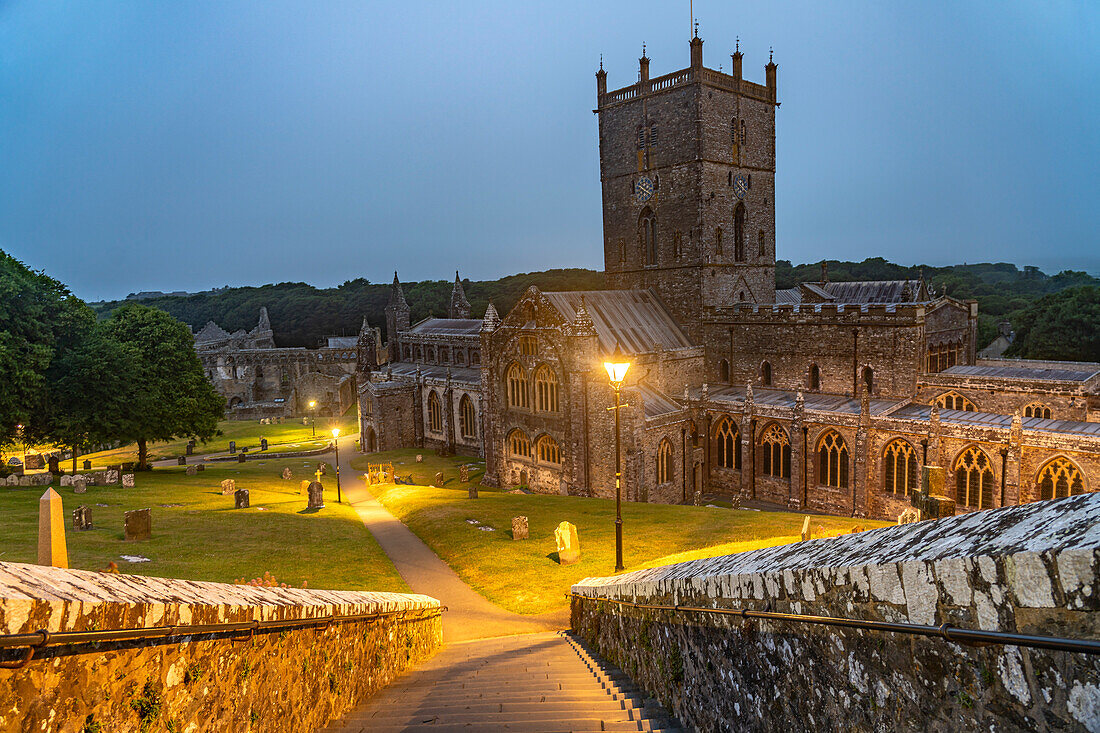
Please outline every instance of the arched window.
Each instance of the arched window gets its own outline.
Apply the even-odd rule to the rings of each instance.
[[[535,375],[536,406],[538,411],[547,412],[559,412],[559,404],[558,381],[554,371],[544,364],[538,368]]]
[[[555,440],[548,435],[542,435],[537,442],[537,451],[538,461],[554,465],[561,465],[561,460],[560,449]]]
[[[952,342],[929,346],[927,357],[927,371],[932,373],[942,371],[958,364],[965,363],[966,350],[961,341]]]
[[[428,412],[429,430],[439,433],[443,431],[442,408],[441,400],[434,390],[429,393],[428,404]]]
[[[682,234],[679,230],[674,233],[674,255],[676,259],[682,258],[683,254]]]
[[[407,345],[402,346],[402,353],[405,360],[411,360],[412,356],[411,347]]]
[[[673,465],[673,452],[671,443],[667,439],[663,439],[659,445],[657,453],[657,484],[664,484],[672,481]]]
[[[1033,417],[1047,419],[1052,419],[1052,410],[1044,404],[1036,402],[1025,406],[1023,413],[1023,417]]]
[[[762,452],[762,464],[763,474],[779,478],[790,478],[791,450],[787,432],[777,424],[772,424],[763,434],[761,438]]]
[[[744,203],[739,201],[735,208],[734,215],[734,257],[735,261],[741,262],[745,260],[745,226],[746,212]]]
[[[1085,493],[1084,483],[1080,472],[1074,464],[1064,457],[1057,457],[1046,464],[1038,474],[1039,498],[1043,500],[1059,498]]]
[[[508,450],[510,456],[518,458],[525,458],[529,459],[531,456],[531,445],[528,437],[522,430],[516,429],[509,434],[508,441]]]
[[[761,379],[763,386],[772,386],[772,368],[770,362],[766,361],[761,364]]]
[[[414,355],[415,361],[419,362],[422,361],[422,350],[420,345],[416,345]]]
[[[649,207],[645,207],[639,216],[638,234],[643,256],[643,260],[646,265],[657,265],[657,223],[655,214]]]
[[[820,370],[817,364],[814,363],[809,366],[808,384],[808,388],[813,391],[820,390]]]
[[[715,250],[716,254],[723,254],[723,243],[722,239],[723,235],[722,227],[717,227],[715,233]]]
[[[719,363],[719,375],[720,381],[728,383],[730,378],[730,370],[729,361],[723,358]]]
[[[740,142],[743,147],[746,143],[746,124],[744,118],[740,122]]]
[[[471,351],[471,358],[470,360],[471,366],[476,366],[480,365],[480,354],[478,350]]]
[[[649,147],[653,148],[657,147],[658,141],[658,127],[654,125],[650,127],[649,140]]]
[[[862,377],[865,388],[868,394],[873,394],[874,390],[874,373],[872,367],[867,366],[862,369]]]
[[[934,404],[938,405],[942,409],[949,409],[965,411],[977,411],[975,405],[967,398],[955,392],[948,392],[941,395],[934,400]]]
[[[433,346],[429,346],[427,353],[427,361],[434,363],[438,362],[436,348]]]
[[[364,417],[371,417],[373,414],[373,401],[368,397],[362,401],[360,406],[361,412]]]
[[[468,395],[464,395],[460,401],[459,419],[460,425],[460,434],[463,438],[470,439],[476,438],[477,432],[476,413],[473,401]]]
[[[968,507],[993,508],[994,475],[989,460],[983,452],[976,447],[970,447],[961,453],[955,461],[956,492],[956,503]]]
[[[823,437],[818,444],[819,462],[818,484],[838,488],[847,488],[849,475],[849,452],[842,436],[835,431],[829,431]]]
[[[715,435],[715,454],[718,466],[725,468],[741,469],[740,436],[738,426],[729,417],[723,417],[716,426]]]
[[[517,363],[512,363],[507,370],[506,377],[508,393],[508,403],[510,407],[529,408],[530,404],[529,400],[527,378],[523,368]]]
[[[896,439],[887,444],[883,455],[884,467],[884,490],[889,493],[898,494],[905,496],[917,489],[917,479],[918,473],[916,453],[910,443],[901,439]]]
[[[739,134],[739,127],[737,117],[731,119],[730,128],[730,134],[731,146],[735,146],[738,144]]]
[[[766,246],[766,236],[764,230],[758,230],[758,253],[760,257],[764,257],[767,253]]]
[[[461,350],[455,349],[455,362],[460,365],[465,364],[465,353]]]

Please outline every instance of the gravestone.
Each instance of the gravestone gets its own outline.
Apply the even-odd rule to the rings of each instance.
[[[470,484],[468,487],[468,499],[478,499],[478,488],[476,484]]]
[[[318,465],[318,471],[320,475],[327,475],[327,464],[324,462],[320,462],[316,465]]]
[[[193,455],[194,446],[190,443],[189,442],[186,446],[185,451],[186,456],[190,456]]]
[[[62,487],[70,486],[72,485],[73,477],[68,475],[62,475],[59,481],[59,485]]]
[[[442,487],[444,484],[444,476],[442,471],[435,473],[434,486],[437,487]]]
[[[416,458],[416,462],[418,463],[422,463],[423,461],[423,455],[421,454],[417,454]]]
[[[48,459],[48,466],[50,474],[60,474],[59,463],[59,459],[55,456],[51,455]]]
[[[308,480],[301,480],[298,491],[299,494],[304,493],[302,492],[308,493],[308,489],[312,482]]]
[[[92,466],[91,461],[87,459],[83,461],[83,470],[91,470]]]
[[[111,485],[118,484],[120,479],[120,475],[118,470],[114,469],[108,469],[104,478],[106,485]]]
[[[307,501],[307,509],[313,509],[324,508],[323,487],[320,482],[315,481],[310,483],[307,489],[308,498]]]
[[[302,420],[302,425],[307,425],[309,424],[308,419],[309,418],[303,417]]]
[[[525,516],[521,516],[512,518],[512,532],[513,540],[524,540],[528,539],[529,535],[528,518]]]
[[[245,453],[242,453],[238,454],[238,461],[239,463],[243,463],[246,461],[246,457]]]
[[[88,506],[82,505],[73,511],[73,524],[74,530],[81,531],[91,530],[93,528],[92,523],[91,511]]]
[[[17,486],[19,483],[19,475],[13,473],[7,477],[4,481],[7,486]]]
[[[38,486],[47,486],[51,484],[53,476],[51,473],[45,472],[42,473],[31,475],[31,485]]]
[[[197,464],[196,469],[201,472],[205,470],[205,464]]]
[[[560,565],[570,565],[580,560],[580,552],[579,539],[576,526],[566,521],[562,521],[555,530],[555,538]]]
[[[135,484],[135,474],[130,473],[122,475],[122,486],[125,488],[134,488]]]
[[[469,465],[463,464],[460,468],[460,476],[459,478],[460,482],[466,483],[469,482]]]
[[[44,468],[45,465],[41,454],[27,454],[25,461],[25,469],[35,470]]]
[[[148,507],[144,509],[134,510],[125,512],[124,517],[124,537],[126,541],[137,540],[147,540],[151,538],[151,511]]]
[[[234,441],[229,441],[229,453],[231,454],[235,454],[236,452],[236,442]]]
[[[260,443],[260,450],[263,451],[267,451],[268,449],[268,442],[266,438],[261,438]]]
[[[243,446],[241,449],[241,453],[243,454],[248,452],[249,448],[248,446]]]
[[[180,456],[177,460],[177,464],[182,466],[187,464],[187,461],[185,456]]]
[[[38,565],[68,568],[62,498],[51,487],[39,499]]]
[[[898,516],[897,521],[898,525],[913,523],[920,521],[920,513],[915,507],[910,507],[901,512]]]
[[[234,479],[224,479],[221,483],[221,488],[223,496],[235,493],[236,488]]]
[[[282,477],[284,480],[288,480],[292,479],[293,475],[292,471],[290,467],[285,467],[282,472]]]
[[[810,517],[806,515],[802,528],[801,537],[802,541],[812,539],[812,532],[810,528]]]
[[[189,476],[193,476],[197,474],[199,466],[192,465],[186,467],[185,474]]]
[[[134,462],[124,462],[118,467],[121,472],[133,472],[137,464]]]
[[[77,494],[82,494],[86,493],[86,482],[84,478],[74,478],[72,482],[73,491]]]
[[[235,500],[235,508],[238,509],[247,508],[250,506],[249,499],[249,490],[241,488],[243,489],[238,489],[234,492]]]
[[[956,514],[956,505],[955,500],[945,496],[945,471],[943,467],[926,465],[922,467],[921,482],[921,490],[910,495],[911,505],[918,510],[920,520],[945,518]]]

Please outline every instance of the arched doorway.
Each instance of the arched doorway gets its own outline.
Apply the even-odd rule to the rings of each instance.
[[[373,428],[368,426],[366,429],[364,436],[364,452],[371,453],[377,451],[377,441],[375,432]]]

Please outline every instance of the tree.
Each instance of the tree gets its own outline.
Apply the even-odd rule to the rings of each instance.
[[[190,437],[206,440],[218,433],[217,423],[223,417],[225,404],[206,377],[193,345],[193,338],[186,325],[162,311],[131,302],[116,310],[104,325],[105,334],[123,348],[131,350],[136,360],[135,372],[137,377],[127,395],[128,408],[120,426],[121,438],[138,443],[139,467],[148,468],[147,445],[151,441]]]
[[[1066,289],[1042,298],[1021,312],[1015,323],[1017,337],[1006,355],[1037,359],[1088,361],[1100,361],[1100,286],[1083,286]]]

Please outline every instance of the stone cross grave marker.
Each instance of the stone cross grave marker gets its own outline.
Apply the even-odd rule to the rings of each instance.
[[[801,540],[804,541],[812,539],[812,531],[810,527],[810,517],[806,516],[802,527],[801,536]]]
[[[315,509],[324,508],[323,487],[319,481],[315,481],[310,483],[307,490],[308,496],[307,505],[307,509]]]
[[[436,487],[442,487],[444,484],[444,475],[442,471],[440,471],[435,474],[434,485]]]
[[[92,522],[91,510],[87,505],[82,505],[73,511],[73,528],[77,531],[85,531],[93,529]]]
[[[512,532],[513,540],[524,540],[528,539],[529,535],[528,518],[525,516],[520,516],[512,518]]]
[[[197,474],[199,466],[192,465],[186,467],[185,474],[189,476],[193,476]]]
[[[68,568],[62,498],[51,487],[40,497],[39,506],[38,565]]]
[[[580,552],[579,539],[576,526],[566,521],[562,521],[555,530],[555,538],[560,565],[570,565],[580,560]]]
[[[122,486],[126,488],[134,488],[135,484],[135,474],[122,474]]]
[[[223,496],[229,495],[234,493],[236,489],[235,484],[235,480],[230,478],[226,478],[221,483],[221,490]]]
[[[288,480],[292,479],[293,475],[292,471],[290,467],[285,467],[282,472],[282,477],[284,480]]]
[[[92,466],[91,461],[87,459],[83,461],[83,470],[91,470]]]
[[[87,484],[85,479],[81,477],[74,477],[72,484],[73,489],[74,493],[78,494],[82,494],[86,493],[86,486]]]
[[[249,493],[248,489],[241,488],[243,489],[238,489],[234,492],[235,500],[235,509],[249,508],[250,504],[249,499]]]
[[[151,509],[146,508],[136,510],[126,511],[124,515],[124,539],[128,541],[147,540],[151,538]]]

